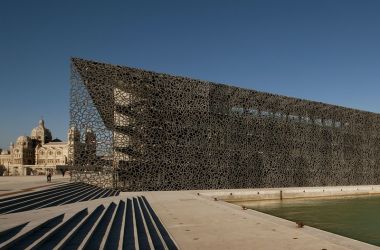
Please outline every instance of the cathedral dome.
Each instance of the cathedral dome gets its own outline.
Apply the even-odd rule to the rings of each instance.
[[[39,141],[43,143],[46,143],[52,140],[52,136],[50,130],[46,128],[45,127],[44,120],[40,120],[38,126],[34,128],[31,132],[31,138]]]

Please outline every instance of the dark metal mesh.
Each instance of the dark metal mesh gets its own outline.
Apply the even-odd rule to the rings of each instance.
[[[80,130],[81,136],[90,128],[96,135],[96,160],[90,164],[86,157],[75,154],[73,160],[77,178],[93,184],[112,185],[122,190],[166,190],[273,187],[380,184],[380,137],[379,132],[380,116],[376,114],[315,102],[243,89],[235,87],[130,68],[77,59],[72,60],[71,125]],[[82,136],[80,145],[87,145]],[[91,171],[95,167],[98,171]]]

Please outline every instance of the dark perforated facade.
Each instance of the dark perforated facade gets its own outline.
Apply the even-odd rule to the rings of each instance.
[[[123,190],[168,190],[273,187],[380,184],[380,115],[352,109],[229,86],[126,67],[117,66],[78,59],[72,59],[72,65],[70,110],[71,114],[71,127],[77,129],[78,141],[85,142],[86,131],[90,130],[96,135],[96,154],[90,154],[88,149],[71,147],[70,152],[74,180],[79,180],[102,186],[111,186]]]

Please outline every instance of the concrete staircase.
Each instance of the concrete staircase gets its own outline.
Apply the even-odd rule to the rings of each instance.
[[[118,196],[65,205],[58,207],[51,207],[35,210],[3,215],[0,216],[0,220],[6,224],[0,225],[0,249],[114,249],[178,249],[172,238],[166,230],[147,200],[144,196],[126,197]]]
[[[80,202],[119,195],[119,191],[110,189],[106,189],[82,183],[66,183],[64,184],[56,185],[51,188],[25,194],[0,199],[0,214],[6,214],[26,211],[36,209],[38,209],[55,206],[59,206],[71,203]]]

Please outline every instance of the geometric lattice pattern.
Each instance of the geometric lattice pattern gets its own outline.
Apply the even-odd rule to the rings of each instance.
[[[71,84],[71,126],[78,131],[78,147],[72,146],[70,150],[75,178],[97,185],[131,191],[146,190],[168,190],[273,187],[380,184],[380,115],[352,109],[229,86],[126,67],[105,64],[73,58]],[[86,131],[91,131],[97,142],[91,146],[86,145]]]

